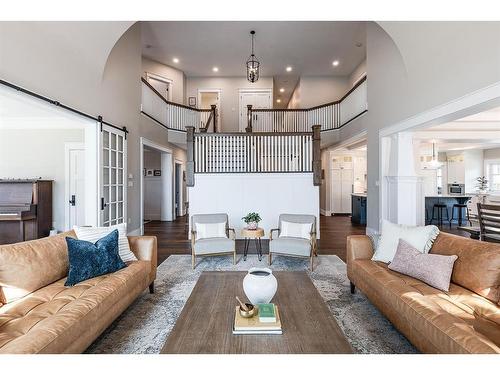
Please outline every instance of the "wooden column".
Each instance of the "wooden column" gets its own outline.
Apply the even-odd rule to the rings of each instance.
[[[312,125],[313,137],[313,159],[312,163],[313,175],[313,182],[314,186],[321,186],[321,156],[320,141],[321,133],[320,134],[321,129],[321,125]]]
[[[186,186],[191,187],[195,186],[194,173],[194,134],[195,128],[192,126],[186,126],[187,136],[187,152],[186,175]]]
[[[252,131],[252,105],[247,105],[247,125],[246,132],[251,133]]]
[[[217,114],[216,105],[212,104],[211,107],[213,123],[214,133],[216,133],[218,129],[217,128],[217,123],[218,125],[217,119],[218,121],[217,116],[218,116]]]

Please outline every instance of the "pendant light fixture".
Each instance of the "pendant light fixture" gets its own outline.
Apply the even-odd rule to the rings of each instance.
[[[432,143],[432,159],[430,163],[430,167],[438,169],[437,168],[441,167],[441,163],[438,161],[435,144],[437,143],[434,140]]]
[[[255,31],[252,30],[250,33],[251,35],[251,54],[246,63],[247,76],[247,80],[252,83],[257,82],[259,78],[259,73],[260,63],[256,57],[255,58],[254,49],[254,39]]]

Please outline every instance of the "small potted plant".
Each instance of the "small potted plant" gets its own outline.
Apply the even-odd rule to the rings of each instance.
[[[249,213],[244,217],[242,219],[247,225],[247,229],[252,230],[256,230],[258,227],[258,223],[262,220],[259,214],[254,212],[250,212],[252,213]]]
[[[477,181],[476,188],[478,190],[479,194],[486,194],[488,191],[488,181],[486,177],[485,176],[481,176],[481,177],[476,178],[476,183]]]

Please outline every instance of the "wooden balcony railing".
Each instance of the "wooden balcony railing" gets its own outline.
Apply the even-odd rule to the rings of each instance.
[[[301,132],[308,131],[312,125],[321,125],[321,131],[339,129],[363,114],[367,111],[367,81],[365,76],[356,83],[357,84],[339,100],[314,107],[305,109],[253,109],[251,105],[247,105],[248,117],[247,132]]]
[[[315,186],[321,184],[320,135],[320,126],[314,126],[310,132],[273,133],[195,133],[192,127],[188,127],[187,140],[187,186],[194,186],[195,174],[202,173],[312,173]]]
[[[186,127],[194,127],[197,131],[206,132],[211,129],[216,133],[217,115],[217,108],[213,104],[211,109],[199,109],[172,102],[167,100],[152,86],[142,77],[142,96],[141,113],[163,126],[171,130],[186,131]]]

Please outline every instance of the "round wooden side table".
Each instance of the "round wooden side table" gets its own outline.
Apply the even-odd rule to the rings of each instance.
[[[245,242],[244,245],[244,258],[243,256],[244,261],[246,261],[250,240],[255,240],[256,248],[258,252],[258,257],[260,262],[262,260],[262,256],[261,237],[263,237],[265,233],[263,228],[258,228],[254,230],[243,228],[241,231],[241,236],[244,237]]]

